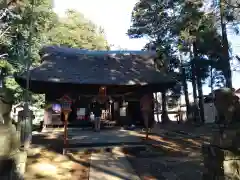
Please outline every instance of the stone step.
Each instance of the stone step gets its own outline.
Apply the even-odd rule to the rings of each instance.
[[[135,173],[124,154],[120,152],[116,153],[116,152],[111,153],[107,152],[101,152],[99,153],[93,153],[91,156],[90,172],[89,176],[89,180],[140,180],[140,179]]]
[[[116,144],[101,144],[99,145],[100,144],[95,145],[97,144],[92,145],[92,144],[89,146],[83,146],[73,147],[63,148],[63,154],[68,152],[72,152],[73,150],[73,152],[78,151],[76,152],[82,151],[82,152],[90,150],[90,151],[93,150],[102,150],[107,151],[109,148],[112,152],[113,151],[117,148],[118,150],[120,146],[122,148],[131,147],[146,147],[146,145],[142,144],[126,144],[120,145],[122,144],[117,144],[119,146],[116,146]]]
[[[100,142],[96,143],[88,142],[76,142],[74,143],[70,141],[67,148],[86,148],[99,147],[114,146],[138,146],[142,145],[142,142],[123,142],[125,143],[121,142]]]

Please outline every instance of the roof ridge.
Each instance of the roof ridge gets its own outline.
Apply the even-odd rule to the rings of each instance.
[[[156,51],[152,51],[134,50],[92,50],[76,48],[71,48],[60,46],[45,46],[39,51],[44,54],[45,53],[62,53],[66,53],[80,54],[85,55],[83,54],[90,55],[102,55],[119,54],[126,54],[143,55],[150,55],[154,56],[156,55]]]

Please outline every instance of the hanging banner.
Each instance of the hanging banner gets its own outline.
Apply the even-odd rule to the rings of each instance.
[[[77,118],[78,120],[82,120],[85,119],[86,112],[86,108],[77,108]]]

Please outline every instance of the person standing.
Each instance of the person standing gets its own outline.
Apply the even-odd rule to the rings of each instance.
[[[148,139],[149,131],[149,123],[150,125],[149,121],[152,114],[152,96],[150,94],[146,94],[145,96],[144,94],[140,100],[140,104],[143,118],[145,127],[146,129],[146,139]]]
[[[102,112],[102,111],[104,107],[104,103],[102,103],[97,99],[98,100],[94,100],[94,102],[92,104],[92,108],[91,108],[95,118],[94,121],[94,125],[95,131],[100,131],[101,120]]]

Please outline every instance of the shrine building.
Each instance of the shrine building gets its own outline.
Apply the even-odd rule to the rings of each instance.
[[[141,125],[143,122],[141,115],[140,104],[140,97],[147,93],[161,92],[175,85],[177,81],[175,74],[167,74],[157,70],[155,64],[156,56],[156,52],[142,51],[97,51],[83,50],[75,48],[70,48],[55,46],[47,46],[42,48],[40,52],[41,60],[41,64],[31,69],[30,74],[29,89],[34,93],[45,94],[45,104],[46,102],[44,121],[44,125],[49,126],[58,126],[63,124],[63,119],[59,99],[64,96],[73,100],[72,110],[68,118],[69,126],[78,126],[83,127],[92,125],[89,118],[90,110],[90,105],[93,98],[101,91],[104,93],[108,103],[102,117],[103,121],[110,121],[120,125],[129,124]],[[26,72],[14,77],[18,84],[25,88],[26,86],[27,73]],[[154,112],[154,102],[152,108]],[[154,116],[153,114],[152,121]]]

